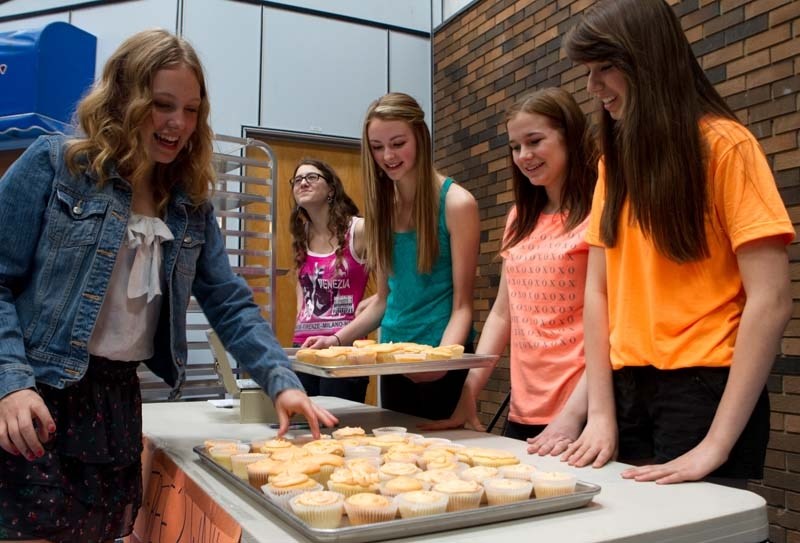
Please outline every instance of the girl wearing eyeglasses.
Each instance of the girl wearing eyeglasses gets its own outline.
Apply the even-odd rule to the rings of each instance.
[[[342,182],[331,166],[322,161],[307,158],[300,161],[290,181],[295,204],[290,217],[290,228],[293,238],[292,244],[297,275],[297,318],[293,341],[294,346],[301,346],[310,336],[321,335],[333,336],[334,344],[339,343],[333,335],[352,321],[364,294],[369,274],[365,258],[364,223],[355,204],[345,191]],[[343,378],[325,378],[299,373],[299,377],[309,396],[321,395],[338,397],[359,402],[364,401],[369,380],[365,377]]]
[[[431,136],[419,104],[410,96],[400,93],[390,93],[373,102],[368,109],[362,132],[362,172],[365,190],[365,236],[368,262],[377,273],[377,293],[375,301],[337,334],[342,344],[348,344],[379,326],[381,342],[413,342],[434,345],[470,344],[472,340],[473,287],[479,246],[479,220],[477,203],[469,192],[435,170],[432,157]],[[386,376],[381,379],[382,407],[430,419],[448,418],[458,402],[466,374],[465,370],[446,372]],[[306,340],[306,346],[325,347],[336,345],[337,338],[317,337]]]

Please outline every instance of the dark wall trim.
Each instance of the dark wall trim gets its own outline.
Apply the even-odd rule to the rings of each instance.
[[[314,9],[287,5],[267,0],[230,0],[237,2],[263,6],[298,13],[317,16],[329,19],[359,24],[359,25],[378,28],[409,35],[431,39],[432,33],[410,28],[387,24],[354,17],[331,13]],[[0,17],[0,23],[84,9],[132,1],[134,0],[95,0],[91,1],[68,3],[62,6]]]
[[[269,138],[292,142],[328,145],[347,148],[351,149],[360,147],[361,139],[341,136],[335,136],[287,130],[280,130],[249,126],[242,126],[242,133],[244,137],[260,139],[265,138]]]
[[[794,356],[780,355],[776,357],[771,373],[774,375],[800,375],[800,356]]]

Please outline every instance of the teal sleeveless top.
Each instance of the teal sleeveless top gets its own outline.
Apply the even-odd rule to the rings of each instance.
[[[444,181],[440,192],[438,226],[439,254],[429,274],[419,273],[417,269],[417,237],[415,231],[393,233],[392,273],[388,278],[389,293],[385,312],[381,325],[380,342],[414,342],[437,346],[440,342],[451,315],[453,300],[453,286],[450,238],[445,219],[445,197],[453,181],[450,177]],[[469,341],[474,334],[471,330]]]

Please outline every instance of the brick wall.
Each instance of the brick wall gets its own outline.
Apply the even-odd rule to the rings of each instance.
[[[586,91],[585,69],[573,66],[560,48],[560,38],[593,0],[481,0],[434,32],[434,140],[436,165],[467,187],[479,201],[481,220],[481,250],[475,300],[477,326],[480,331],[496,295],[500,269],[497,253],[506,215],[512,200],[503,118],[506,108],[525,91],[548,86],[561,86],[572,92],[587,113],[594,107]],[[758,137],[773,168],[777,183],[795,225],[800,224],[800,147],[797,140],[800,127],[800,0],[670,0],[705,71],[742,121]],[[769,504],[771,541],[800,543],[800,304],[796,303],[792,321],[787,328],[769,385],[773,409],[771,439],[764,482],[753,482],[750,487],[764,496]],[[508,357],[503,357],[479,400],[483,422],[489,422],[509,388]],[[800,242],[789,246],[794,300],[800,299]]]

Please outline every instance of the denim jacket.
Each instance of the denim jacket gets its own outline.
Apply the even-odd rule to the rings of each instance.
[[[34,142],[0,180],[0,398],[19,389],[35,388],[37,381],[60,389],[82,378],[89,364],[88,344],[102,304],[130,214],[132,194],[130,184],[115,173],[100,187],[90,173],[74,175],[66,167],[64,137],[48,136]],[[176,188],[167,207],[165,221],[175,240],[163,242],[163,268],[166,284],[152,358],[143,362],[173,388],[169,398],[178,398],[185,376],[187,351],[186,314],[191,294],[195,296],[209,321],[228,350],[273,399],[286,388],[303,389],[268,324],[262,318],[245,281],[232,272],[225,249],[225,243],[210,203],[195,207],[184,193]]]

